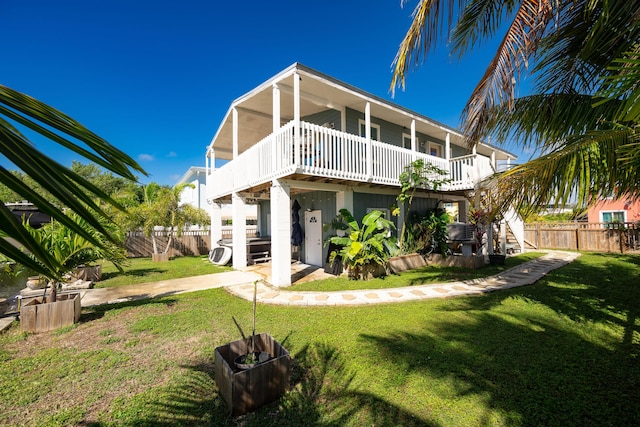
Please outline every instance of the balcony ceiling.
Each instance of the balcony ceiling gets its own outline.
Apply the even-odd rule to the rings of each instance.
[[[330,109],[341,110],[346,107],[364,113],[366,102],[370,103],[371,116],[395,123],[410,129],[412,120],[416,120],[416,131],[444,140],[448,132],[451,136],[451,143],[464,146],[463,137],[458,131],[447,127],[426,117],[389,102],[299,64],[293,65],[243,96],[234,101],[212,141],[212,145],[216,158],[229,160],[233,158],[233,108],[237,108],[238,118],[238,149],[240,154],[271,133],[273,129],[273,85],[277,84],[280,90],[281,125],[293,120],[294,114],[293,90],[294,84],[294,70],[300,77],[300,109],[302,117]],[[496,151],[497,159],[516,158],[512,154],[498,148],[481,145],[476,150],[481,154],[490,155],[491,151]]]

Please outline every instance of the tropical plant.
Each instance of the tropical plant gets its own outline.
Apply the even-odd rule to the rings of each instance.
[[[174,233],[179,238],[183,230],[190,225],[203,225],[209,223],[210,217],[206,211],[187,204],[180,204],[180,195],[184,188],[193,186],[193,184],[181,184],[171,188],[154,183],[150,183],[144,187],[144,201],[140,205],[129,208],[130,215],[120,216],[125,229],[133,230],[140,229],[152,239],[153,253],[157,254],[161,253],[167,254],[171,246]],[[168,229],[169,240],[161,252],[154,232],[157,227]]]
[[[640,149],[638,133],[640,121],[640,90],[637,83],[640,72],[640,8],[637,2],[625,0],[529,0],[498,2],[491,0],[420,0],[413,14],[413,21],[395,58],[392,88],[405,85],[406,73],[437,45],[442,36],[450,37],[453,53],[461,56],[492,38],[502,29],[507,29],[493,59],[468,100],[462,115],[462,130],[473,144],[488,136],[494,141],[512,140],[540,156],[498,176],[487,186],[496,185],[497,200],[502,206],[512,204],[530,211],[551,203],[562,205],[573,197],[580,208],[602,196],[638,196],[640,192]],[[530,95],[517,98],[519,79],[527,73],[533,83]]]
[[[19,179],[5,168],[0,166],[0,182],[24,200],[28,200],[41,210],[96,246],[102,246],[105,240],[98,240],[92,233],[75,222],[63,212],[65,207],[73,211],[97,232],[109,240],[116,240],[104,226],[101,220],[108,220],[108,216],[100,205],[99,200],[116,207],[121,207],[109,195],[78,174],[54,161],[40,151],[20,132],[19,127],[35,132],[124,178],[133,181],[137,179],[133,172],[146,173],[132,158],[63,113],[35,99],[0,84],[0,153],[40,187],[54,197],[60,203],[53,203],[45,198],[32,186]],[[59,271],[61,267],[53,254],[40,247],[39,243],[22,222],[16,218],[4,204],[0,202],[0,252],[13,260],[42,274]]]
[[[399,246],[401,253],[407,253],[404,246],[404,242],[406,231],[406,225],[413,199],[417,190],[431,190],[436,191],[443,185],[451,181],[448,177],[448,172],[430,163],[425,163],[423,159],[416,159],[410,165],[406,166],[404,171],[400,174],[399,179],[401,187],[400,192],[396,199],[398,203],[398,207],[393,210],[392,214],[396,216],[400,214],[400,205],[405,207],[405,213],[401,230]]]
[[[123,248],[105,239],[104,235],[91,227],[88,222],[75,213],[70,213],[68,218],[92,236],[91,241],[60,222],[55,220],[36,229],[25,223],[25,227],[39,246],[48,253],[56,262],[56,268],[41,274],[48,279],[51,290],[49,302],[55,302],[58,288],[65,275],[80,266],[86,265],[99,260],[109,260],[122,272],[122,266],[126,261],[126,254]],[[99,241],[100,245],[93,244],[93,240]]]
[[[424,215],[413,214],[407,225],[405,242],[405,251],[409,253],[413,252],[425,255],[433,253],[438,253],[445,256],[449,253],[447,224],[450,222],[450,217],[444,209],[438,208],[430,210]]]
[[[333,236],[325,241],[325,245],[330,242],[342,248],[330,254],[330,263],[339,255],[343,263],[344,267],[348,269],[349,277],[354,279],[367,278],[370,267],[386,266],[389,257],[398,254],[397,239],[391,235],[391,230],[395,229],[393,222],[384,218],[384,213],[378,210],[373,210],[365,215],[362,219],[362,227],[347,209],[340,209],[339,218],[346,226],[346,236]]]

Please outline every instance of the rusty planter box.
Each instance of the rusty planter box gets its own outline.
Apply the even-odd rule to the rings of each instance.
[[[50,331],[77,323],[79,320],[81,312],[80,294],[77,293],[57,295],[57,301],[53,303],[44,302],[42,297],[37,297],[30,300],[21,305],[20,312],[20,324],[22,332],[33,332],[37,333]]]
[[[267,352],[272,356],[270,360],[256,365],[250,369],[242,370],[237,369],[234,362],[235,358],[248,352],[248,340],[240,340],[215,348],[215,379],[220,395],[227,404],[233,416],[242,415],[252,411],[263,405],[274,401],[281,397],[288,388],[289,379],[290,359],[289,352],[268,334],[263,333],[255,336],[255,350]]]

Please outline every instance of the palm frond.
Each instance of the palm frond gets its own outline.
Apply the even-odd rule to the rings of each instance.
[[[537,94],[515,99],[512,109],[502,105],[494,106],[489,115],[488,128],[496,141],[507,141],[528,148],[532,147],[543,152],[547,152],[572,135],[579,135],[591,130],[612,128],[611,105],[594,105],[594,99],[591,95],[552,93],[550,94]],[[612,103],[619,104],[619,101],[613,100]]]
[[[452,27],[457,3],[460,10],[467,1],[461,0],[420,0],[412,14],[412,23],[400,45],[392,64],[393,74],[390,90],[395,94],[396,87],[401,87],[404,91],[406,75],[411,68],[418,65],[436,45],[442,36],[446,36]],[[403,5],[408,1],[404,0],[400,3]]]
[[[565,204],[574,198],[579,206],[586,206],[598,197],[617,196],[624,194],[638,194],[640,190],[637,185],[640,174],[638,168],[630,168],[620,160],[619,153],[632,144],[637,144],[635,132],[629,128],[618,128],[609,130],[591,131],[569,138],[551,152],[492,177],[485,183],[485,187],[494,185],[499,207],[505,208],[511,205],[521,208],[529,206],[541,206],[551,204],[560,205]],[[637,157],[629,161],[639,162]]]
[[[529,59],[535,52],[548,24],[553,16],[552,2],[548,0],[526,0],[522,1],[506,34],[499,46],[496,54],[466,104],[462,114],[463,121],[462,130],[470,143],[474,144],[481,140],[487,133],[487,124],[491,120],[490,113],[493,107],[499,104],[503,104],[508,108],[512,108],[515,97],[516,84],[522,69],[527,67]]]
[[[19,180],[5,169],[0,167],[0,182],[93,244],[102,245],[93,236],[63,213],[63,207],[75,212],[97,231],[109,238],[110,234],[100,222],[100,218],[108,218],[106,214],[97,202],[96,198],[122,210],[122,207],[105,193],[80,175],[54,161],[38,150],[12,123],[28,128],[62,146],[96,163],[109,171],[130,180],[137,180],[134,171],[147,175],[142,168],[129,156],[63,113],[35,99],[0,84],[0,153],[38,184],[54,198],[60,202],[59,206],[39,195],[35,190]],[[50,253],[38,249],[38,244],[27,232],[23,225],[8,219],[6,207],[2,214],[6,219],[0,227],[0,252],[38,271],[55,270],[57,263]],[[37,260],[28,261],[24,255],[16,252],[7,238],[11,238],[32,254]]]

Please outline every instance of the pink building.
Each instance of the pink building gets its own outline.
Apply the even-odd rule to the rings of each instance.
[[[605,222],[640,222],[640,200],[620,199],[604,199],[588,210],[588,222],[592,223]]]

